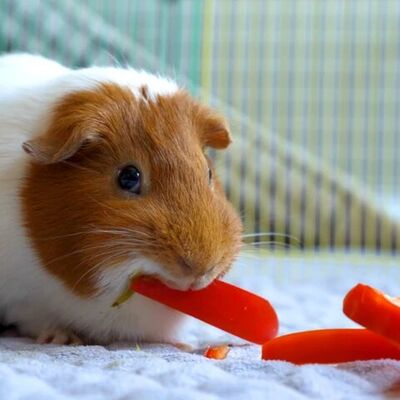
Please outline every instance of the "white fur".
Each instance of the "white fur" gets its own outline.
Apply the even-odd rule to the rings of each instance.
[[[167,95],[176,91],[177,87],[174,82],[140,71],[98,67],[80,70],[71,70],[42,57],[22,54],[0,57],[0,270],[0,322],[16,323],[23,333],[37,337],[45,329],[70,329],[97,342],[107,342],[118,339],[129,340],[143,339],[154,340],[174,340],[175,330],[183,315],[160,304],[151,301],[139,295],[135,295],[118,309],[111,308],[111,304],[125,286],[130,275],[139,269],[151,272],[163,273],[162,267],[143,258],[138,262],[111,269],[99,278],[99,287],[105,288],[100,295],[91,299],[82,299],[74,294],[42,267],[29,243],[29,239],[22,225],[20,200],[18,195],[28,162],[28,157],[21,148],[23,142],[41,131],[48,122],[49,112],[57,99],[74,90],[94,87],[100,82],[113,82],[129,87],[135,95],[139,96],[139,88],[146,83],[151,99],[158,94]]]

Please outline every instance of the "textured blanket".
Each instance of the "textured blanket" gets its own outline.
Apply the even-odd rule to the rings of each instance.
[[[265,399],[293,399],[316,398],[332,399],[383,398],[400,398],[400,362],[389,360],[349,363],[338,365],[308,365],[299,367],[285,362],[265,362],[260,359],[260,347],[247,344],[222,332],[190,318],[181,339],[195,346],[194,352],[185,352],[165,344],[149,344],[121,343],[108,346],[84,346],[72,347],[34,344],[29,338],[9,337],[0,337],[0,399],[14,400],[19,399],[39,400],[54,399]],[[360,281],[371,284],[392,294],[398,294],[400,272],[394,259],[373,257],[357,258],[346,256],[339,258],[331,255],[327,257],[295,258],[291,257],[245,258],[241,259],[229,278],[230,281],[268,297],[277,309],[281,323],[281,333],[304,329],[354,326],[341,313],[341,303],[344,293],[355,283]],[[205,345],[227,342],[235,344],[225,361],[207,360],[201,353]]]

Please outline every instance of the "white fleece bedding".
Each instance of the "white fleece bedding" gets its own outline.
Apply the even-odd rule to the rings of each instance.
[[[182,339],[195,345],[199,350],[207,344],[227,341],[236,343],[226,360],[220,361],[209,360],[202,356],[200,350],[191,353],[183,352],[169,345],[153,344],[141,344],[139,349],[133,344],[115,344],[108,347],[94,346],[71,347],[34,344],[27,338],[5,337],[0,338],[0,400],[101,399],[185,399],[293,399],[316,398],[321,399],[400,398],[400,362],[389,360],[347,363],[336,366],[318,365],[295,366],[284,362],[268,362],[260,360],[260,347],[253,345],[245,345],[240,341],[195,320],[189,320]],[[314,255],[310,257],[295,257],[241,258],[228,280],[266,296],[276,307],[281,323],[281,333],[305,329],[354,326],[341,314],[341,301],[347,290],[357,282],[369,283],[392,294],[399,294],[400,272],[395,259],[367,256],[363,258],[350,256]]]

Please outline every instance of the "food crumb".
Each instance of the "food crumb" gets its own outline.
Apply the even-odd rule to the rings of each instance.
[[[226,358],[230,350],[230,347],[226,345],[222,345],[220,346],[214,346],[216,347],[209,346],[206,348],[203,354],[206,357],[212,359],[221,360]]]

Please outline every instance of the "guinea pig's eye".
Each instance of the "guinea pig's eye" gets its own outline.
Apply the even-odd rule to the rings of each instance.
[[[129,165],[124,167],[119,171],[118,176],[118,184],[121,189],[129,192],[135,194],[140,194],[141,186],[141,174],[139,170],[135,166]]]
[[[208,181],[209,185],[211,184],[212,180],[212,171],[210,168],[208,171]]]

